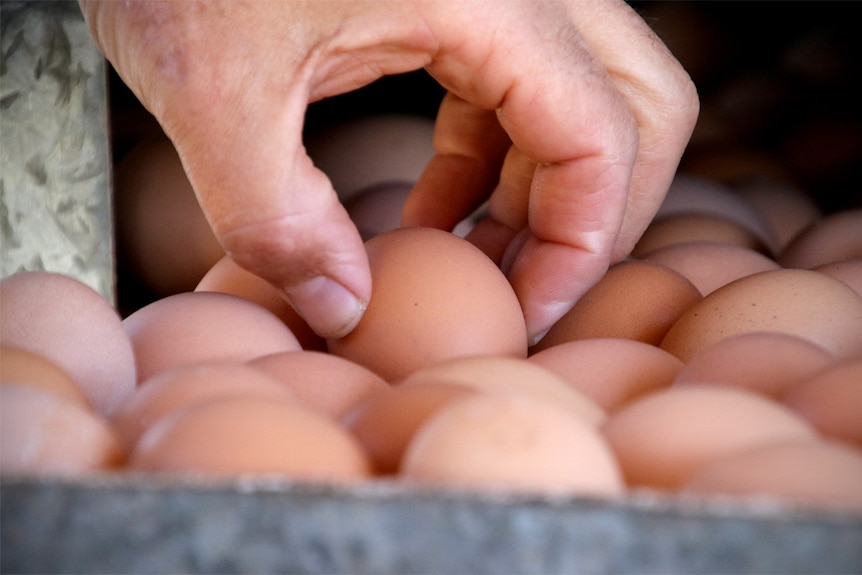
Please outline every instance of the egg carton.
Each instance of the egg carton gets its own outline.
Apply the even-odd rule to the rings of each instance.
[[[862,573],[862,516],[797,508],[767,500],[749,501],[683,498],[639,491],[614,500],[432,490],[383,479],[343,486],[254,479],[223,482],[114,473],[74,478],[0,478],[0,573],[167,573],[190,572],[395,573]],[[82,280],[111,301],[115,299],[109,132],[105,64],[88,34],[76,2],[32,2],[0,1],[3,68],[0,78],[0,192],[2,277],[28,268],[58,271]]]

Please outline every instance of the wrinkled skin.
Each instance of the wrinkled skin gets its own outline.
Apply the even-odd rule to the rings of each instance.
[[[383,76],[424,68],[449,91],[439,111],[435,136],[436,153],[405,206],[402,223],[450,228],[488,197],[490,216],[470,238],[501,263],[521,301],[531,338],[544,333],[612,264],[627,255],[661,203],[693,129],[700,104],[689,76],[631,7],[619,0],[520,1],[325,1],[97,1],[81,0],[82,11],[98,44],[119,75],[160,123],[178,150],[204,212],[227,252],[241,265],[275,284],[321,336],[340,337],[353,330],[373,292],[362,242],[325,175],[313,166],[302,144],[302,124],[308,103],[359,88]]]

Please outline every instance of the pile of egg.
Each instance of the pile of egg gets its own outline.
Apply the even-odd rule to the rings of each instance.
[[[397,209],[368,209],[372,194],[397,207],[432,150],[421,149],[397,178],[367,172],[362,183],[333,180],[348,206],[364,205],[351,212],[366,237],[375,293],[357,329],[342,340],[319,339],[270,285],[240,268],[213,246],[194,202],[176,229],[201,236],[168,243],[177,268],[146,243],[169,232],[128,234],[124,246],[136,245],[142,278],[156,278],[148,287],[160,297],[124,314],[79,280],[45,271],[21,272],[0,281],[0,471],[7,476],[125,473],[215,477],[274,476],[293,481],[338,482],[385,480],[442,488],[616,497],[638,490],[712,496],[765,497],[796,505],[862,511],[862,209],[823,214],[799,189],[774,181],[733,188],[691,174],[678,174],[658,214],[629,257],[613,266],[542,339],[530,348],[518,300],[498,265],[460,234],[425,228],[398,228]],[[123,209],[156,209],[153,188],[192,199],[175,154],[163,141],[146,144],[117,175],[119,221],[144,221]],[[173,163],[156,169],[142,160]],[[178,287],[167,283],[189,271]],[[172,174],[173,184],[155,181]]]

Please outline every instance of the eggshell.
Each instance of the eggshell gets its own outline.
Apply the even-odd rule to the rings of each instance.
[[[241,267],[226,255],[210,268],[197,285],[193,291],[209,291],[232,294],[247,299],[264,307],[280,318],[297,338],[303,349],[322,351],[326,349],[325,339],[317,335],[305,321],[281,295],[278,289],[265,280]]]
[[[10,383],[32,385],[56,393],[89,409],[91,407],[81,388],[61,369],[54,363],[43,357],[27,350],[8,346],[0,345],[0,384]]]
[[[116,212],[118,252],[123,261],[133,270],[135,278],[158,297],[192,290],[203,275],[225,254],[211,229],[197,200],[172,141],[161,135],[141,142],[125,156],[115,171],[114,199]]]
[[[759,446],[792,439],[815,440],[815,433],[809,424],[783,405],[752,392],[727,386],[703,384],[666,388],[644,396],[630,403],[609,417],[601,430],[614,451],[629,486],[676,489],[695,473],[718,459]]]
[[[707,295],[716,289],[736,279],[756,273],[780,268],[777,262],[759,252],[736,245],[718,242],[702,241],[696,241],[666,246],[645,254],[640,258],[646,261],[663,265],[676,271],[691,281],[702,295]]]
[[[413,385],[393,387],[373,393],[362,401],[342,418],[342,423],[359,441],[372,460],[376,472],[382,474],[393,474],[398,471],[404,451],[418,428],[432,415],[444,406],[457,399],[477,392],[465,386],[445,383],[420,383]]]
[[[120,445],[109,425],[98,415],[78,402],[51,391],[30,385],[8,383],[0,386],[0,471],[3,475],[22,474],[28,475],[59,474],[77,474],[116,467],[122,463],[123,455]]]
[[[137,310],[123,320],[123,326],[132,343],[137,363],[139,381],[143,381],[162,370],[181,365],[217,360],[244,362],[267,354],[301,349],[299,342],[286,325],[269,310],[249,300],[229,294],[213,292],[186,292],[159,299]]]
[[[262,475],[283,476],[299,480],[322,481],[351,481],[367,477],[371,471],[367,458],[351,435],[330,419],[296,402],[276,401],[259,397],[232,397],[207,401],[176,411],[161,419],[142,435],[130,457],[129,465],[132,469],[165,473],[219,476]]]
[[[850,287],[862,298],[862,258],[856,258],[821,265],[813,268],[815,270],[835,278],[841,281]]]
[[[779,256],[779,262],[785,267],[808,269],[834,262],[862,258],[862,208],[845,210],[824,216],[798,234],[785,248]]]
[[[701,349],[691,357],[674,379],[674,385],[697,383],[718,383],[744,388],[776,399],[797,383],[811,377],[834,363],[835,359],[829,352],[808,340],[792,334],[773,332],[748,332],[725,338]]]
[[[616,496],[622,494],[623,486],[618,466],[607,444],[595,427],[552,403],[523,394],[505,396],[499,395],[476,394],[450,403],[437,412],[420,427],[404,453],[400,476],[409,482],[490,491],[585,494],[601,496]]]
[[[402,210],[406,199],[413,187],[413,182],[385,181],[359,191],[344,202],[344,206],[357,228],[363,240],[367,240],[374,236],[386,231],[400,227]]]
[[[783,398],[785,404],[809,421],[822,435],[851,443],[862,449],[862,357],[836,363],[790,388]]]
[[[624,338],[657,345],[680,316],[702,299],[702,295],[692,283],[679,273],[659,264],[635,260],[627,260],[612,266],[602,278],[576,302],[570,311],[557,321],[531,351],[536,352],[564,342],[592,338]]]
[[[135,387],[135,358],[131,342],[123,328],[121,316],[97,291],[77,279],[55,272],[33,271],[17,273],[0,281],[0,299],[2,306],[0,317],[0,343],[24,349],[45,357],[67,373],[82,390],[93,408],[102,414],[109,414]]]
[[[631,252],[632,257],[642,258],[647,254],[666,247],[693,242],[711,242],[727,244],[754,251],[765,252],[767,247],[759,237],[733,220],[705,213],[687,213],[655,218],[649,225]]]
[[[389,388],[389,384],[378,375],[365,367],[340,357],[321,352],[301,350],[276,353],[260,357],[250,361],[248,365],[276,379],[302,403],[336,419],[340,417],[370,394]]]
[[[633,340],[620,338],[594,338],[561,343],[531,355],[527,360],[550,370],[584,393],[607,412],[615,411],[626,403],[646,393],[669,386],[684,365],[680,360],[671,354],[652,345]]]
[[[734,281],[716,290],[685,311],[668,331],[660,346],[686,362],[700,349],[734,335],[757,331],[770,331],[795,335],[811,341],[837,357],[848,357],[862,353],[862,298],[842,282],[819,272],[797,269],[782,269],[757,273]]]
[[[399,383],[400,387],[421,384],[437,384],[444,383],[464,386],[481,392],[495,394],[525,393],[542,398],[568,410],[591,425],[598,425],[606,419],[606,414],[600,406],[583,392],[550,370],[526,359],[498,356],[470,356],[450,359],[432,364],[414,372]]]
[[[820,441],[789,441],[759,447],[716,460],[692,476],[682,487],[683,492],[704,494],[710,496],[723,495],[742,498],[781,499],[789,506],[814,508],[853,513],[862,512],[862,451],[840,443]]]
[[[201,364],[183,365],[163,370],[144,381],[113,413],[110,421],[126,451],[130,451],[143,433],[157,421],[168,414],[190,405],[215,398],[242,396],[255,396],[268,398],[274,401],[282,400],[291,401],[294,397],[290,390],[272,377],[246,365],[223,362],[210,362]]]
[[[481,354],[527,357],[526,325],[517,296],[502,271],[480,250],[464,239],[438,229],[416,227],[391,230],[366,241],[374,291],[364,315],[354,330],[344,338],[328,340],[329,352],[365,366],[390,382],[396,381],[423,366],[452,357]]]
[[[775,253],[780,253],[793,238],[820,218],[822,213],[819,207],[809,194],[799,187],[777,179],[760,179],[737,186],[737,193],[754,207],[766,223],[774,239]]]

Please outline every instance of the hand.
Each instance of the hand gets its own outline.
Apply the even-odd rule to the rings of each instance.
[[[654,214],[673,175],[697,117],[698,100],[688,76],[641,19],[622,1],[545,2],[508,0],[498,2],[402,1],[167,1],[125,2],[81,0],[83,12],[98,44],[119,75],[157,119],[176,146],[203,209],[224,249],[241,265],[283,289],[290,302],[318,333],[331,338],[345,335],[356,325],[371,295],[371,281],[363,244],[325,175],[313,166],[301,143],[303,115],[310,102],[358,88],[382,76],[424,68],[450,91],[440,110],[435,139],[437,152],[405,208],[404,224],[450,227],[490,195],[490,219],[476,232],[477,244],[499,253],[521,301],[531,336],[543,333],[616,260],[625,256]]]

